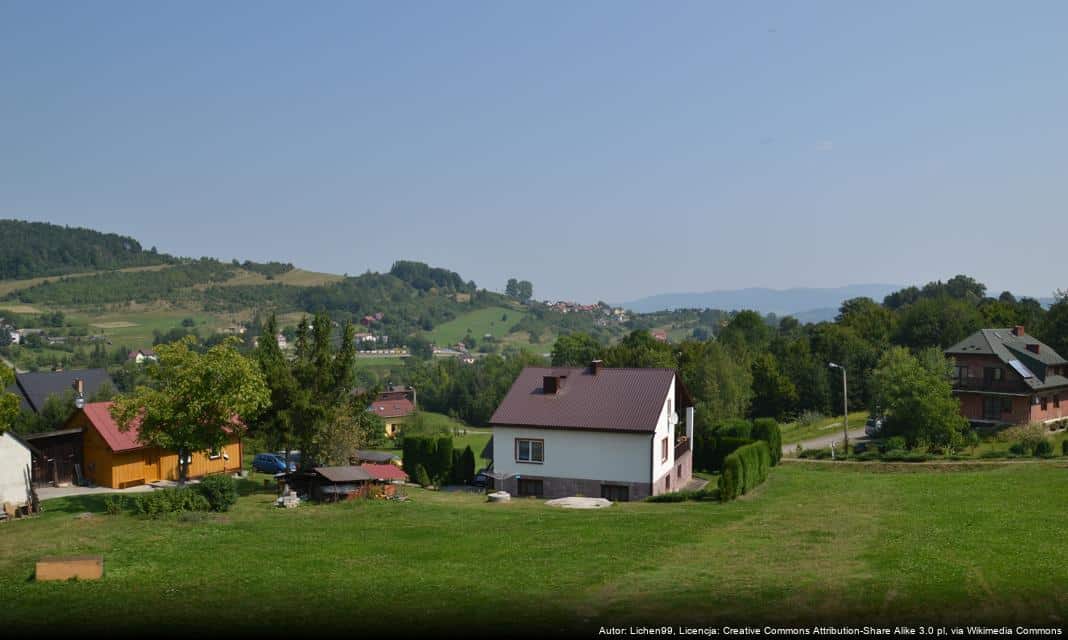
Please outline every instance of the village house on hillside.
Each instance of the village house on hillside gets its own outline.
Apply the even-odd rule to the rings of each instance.
[[[396,436],[408,418],[416,409],[416,392],[413,387],[409,386],[404,388],[391,388],[378,394],[368,410],[383,419],[385,435],[391,439]]]
[[[694,410],[690,394],[673,369],[606,368],[599,360],[584,368],[559,368],[525,367],[490,420],[493,427],[493,469],[497,488],[521,496],[560,497],[573,495],[598,496],[615,501],[637,500],[682,488],[691,481]],[[685,423],[680,423],[679,415],[685,415]]]
[[[128,361],[133,361],[138,364],[142,364],[146,361],[158,361],[158,358],[153,350],[139,349],[128,353]]]
[[[1024,424],[1032,422],[1052,422],[1068,418],[1068,394],[1068,361],[1048,346],[1027,333],[1022,325],[1009,328],[980,330],[944,352],[956,362],[953,381],[954,393],[960,400],[962,415],[973,423],[1001,424]]]

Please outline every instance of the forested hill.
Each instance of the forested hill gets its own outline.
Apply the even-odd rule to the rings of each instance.
[[[138,241],[130,237],[82,228],[69,227],[45,223],[14,220],[0,220],[0,280],[28,278],[170,263],[176,260],[171,256],[143,249]]]

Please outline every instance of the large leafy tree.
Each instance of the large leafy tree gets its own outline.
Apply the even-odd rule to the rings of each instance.
[[[551,357],[553,366],[583,366],[600,357],[602,347],[595,338],[584,332],[577,332],[561,335],[554,344]]]
[[[354,382],[354,368],[355,356],[354,339],[355,329],[348,321],[342,327],[339,346],[336,350],[333,345],[333,323],[327,313],[323,312],[316,315],[310,325],[305,317],[301,320],[296,332],[295,358],[289,364],[299,392],[290,395],[290,405],[279,405],[276,409],[287,411],[294,437],[302,452],[301,461],[305,467],[315,464],[320,456],[323,432],[337,423],[339,416],[349,402]]]
[[[876,403],[888,416],[886,428],[888,433],[905,437],[910,446],[936,445],[954,448],[962,444],[967,422],[960,412],[958,400],[953,396],[950,375],[951,364],[937,348],[928,348],[915,357],[904,347],[893,347],[884,354],[872,375]]]
[[[0,364],[0,434],[4,433],[13,426],[19,416],[19,402],[18,397],[14,394],[4,391],[6,388],[15,382],[14,373],[5,365]]]
[[[783,372],[775,356],[770,353],[763,353],[755,359],[752,366],[753,396],[750,412],[753,417],[771,417],[781,421],[796,409],[798,398],[797,388]]]
[[[1068,357],[1068,292],[1058,292],[1058,301],[1051,306],[1041,326],[1040,336],[1050,347],[1063,356]]]
[[[139,420],[139,440],[142,444],[175,451],[179,454],[179,480],[183,483],[188,476],[188,461],[193,453],[219,449],[226,443],[231,429],[238,428],[234,418],[248,419],[268,404],[270,398],[262,373],[255,363],[236,350],[236,339],[227,340],[200,354],[192,349],[192,338],[186,338],[176,343],[159,346],[156,351],[159,360],[147,369],[152,386],[140,386],[130,395],[118,398],[112,408],[112,414],[122,431],[129,430]]]
[[[963,339],[981,327],[983,323],[982,315],[972,303],[947,296],[941,296],[934,298],[924,298],[907,307],[903,312],[897,335],[897,343],[917,350],[928,347],[947,347]]]

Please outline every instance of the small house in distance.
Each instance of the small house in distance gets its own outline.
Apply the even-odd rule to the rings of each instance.
[[[493,427],[493,468],[496,487],[518,496],[560,497],[575,495],[598,496],[615,501],[637,500],[682,488],[691,480],[694,409],[690,394],[673,369],[606,368],[599,360],[584,368],[557,368],[525,367],[490,420]],[[680,423],[679,415],[685,415],[685,424]]]
[[[409,386],[404,388],[392,387],[387,391],[379,393],[368,410],[383,419],[385,435],[390,438],[395,437],[408,417],[416,410],[416,393],[413,387]]]
[[[66,429],[79,428],[83,431],[83,445],[84,473],[86,480],[96,485],[118,489],[165,480],[178,480],[178,453],[148,446],[138,442],[138,425],[134,424],[128,431],[121,431],[110,413],[112,402],[87,403],[84,408],[74,413],[65,424]],[[192,453],[188,471],[189,479],[217,473],[240,471],[242,464],[242,445],[239,426],[235,425],[227,443],[220,451]]]
[[[142,364],[147,361],[157,362],[158,359],[154,351],[145,349],[139,349],[128,353],[128,360],[138,364]]]
[[[997,425],[1004,424],[1050,423],[1068,419],[1068,361],[1048,346],[1027,333],[1023,325],[1010,328],[979,330],[944,352],[955,361],[953,389],[960,402],[962,415],[972,423]]]

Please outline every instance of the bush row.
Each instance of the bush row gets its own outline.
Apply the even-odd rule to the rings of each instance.
[[[742,419],[727,420],[712,426],[709,432],[702,437],[699,436],[694,444],[694,469],[715,472],[722,470],[724,459],[740,447],[755,441],[764,441],[768,445],[772,466],[777,465],[781,458],[782,448],[781,429],[775,420],[768,418],[759,418],[752,422]]]
[[[134,496],[127,496],[120,494],[109,494],[104,497],[105,512],[114,515],[128,509],[136,514],[156,518],[164,517],[169,514],[186,512],[227,511],[237,501],[237,490],[235,481],[230,475],[221,474],[206,477],[198,484],[179,488],[156,490]]]
[[[422,467],[429,478],[434,483],[441,483],[447,481],[450,477],[453,460],[453,442],[451,436],[406,436],[403,441],[402,456],[404,470],[411,478],[417,481],[417,468]]]
[[[771,454],[767,443],[763,441],[758,441],[753,443],[742,446],[726,457],[719,480],[719,494],[721,500],[728,501],[746,493],[765,481],[771,466]]]
[[[684,490],[680,491],[665,493],[646,498],[645,501],[657,503],[678,502],[683,502],[689,500],[699,501],[702,500],[715,500],[719,498],[719,489],[715,487],[706,487],[696,491]]]

